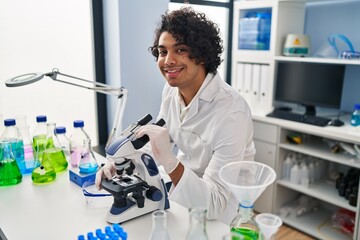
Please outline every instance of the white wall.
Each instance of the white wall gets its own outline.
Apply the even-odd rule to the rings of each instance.
[[[35,117],[40,114],[48,115],[48,120],[67,127],[68,135],[72,132],[72,122],[76,119],[84,119],[85,127],[91,137],[93,144],[97,144],[97,118],[94,92],[60,83],[55,82],[48,78],[36,83],[22,87],[12,88],[5,87],[4,81],[16,75],[32,72],[49,72],[55,67],[64,73],[94,81],[94,66],[91,0],[31,0],[0,0],[0,7],[0,114],[4,118],[16,117],[17,114],[24,114],[28,116],[28,123],[32,129],[35,124]]]
[[[154,36],[154,31],[158,22],[161,20],[161,14],[164,14],[168,7],[169,0],[120,0],[119,8],[120,24],[121,72],[121,84],[129,90],[127,105],[126,103],[123,124],[124,129],[148,113],[152,115],[155,120],[159,111],[162,91],[165,81],[158,68],[155,59],[147,49],[153,44]]]

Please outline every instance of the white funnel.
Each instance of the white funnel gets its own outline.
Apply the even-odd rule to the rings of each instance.
[[[274,182],[276,178],[276,174],[274,170],[270,167],[264,164],[258,162],[248,161],[237,162],[229,163],[222,167],[219,172],[220,179],[228,185],[232,192],[237,198],[242,206],[249,207],[253,206],[255,201],[261,194],[265,190],[267,186]]]
[[[258,225],[260,229],[260,231],[263,235],[265,240],[270,240],[273,235],[276,234],[276,233],[282,224],[282,222],[281,218],[275,215],[268,213],[262,213],[257,215],[256,214],[255,220]]]

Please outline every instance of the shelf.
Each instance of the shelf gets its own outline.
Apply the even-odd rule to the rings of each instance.
[[[354,60],[342,59],[330,58],[326,58],[306,57],[290,57],[280,56],[276,56],[275,59],[276,61],[297,62],[316,63],[323,63],[334,64],[353,65],[360,65],[360,60]]]
[[[341,164],[351,167],[360,168],[360,161],[356,160],[352,158],[348,155],[344,153],[332,153],[329,148],[327,144],[323,142],[313,141],[310,141],[297,145],[288,143],[283,143],[279,144],[279,147],[288,150],[309,155]]]
[[[348,240],[352,239],[352,238],[339,230],[331,226],[331,219],[333,212],[323,209],[319,209],[318,211],[306,214],[302,216],[298,217],[281,217],[284,223],[293,227],[301,231],[313,236],[318,239],[329,239],[344,240]]]
[[[327,181],[322,181],[315,184],[309,184],[309,187],[305,187],[297,184],[293,184],[288,181],[284,180],[279,180],[278,179],[277,184],[307,195],[309,195],[320,200],[324,201],[337,206],[340,207],[344,208],[357,213],[357,208],[350,205],[349,204],[347,200],[343,197],[340,197],[337,192],[334,186],[329,183],[325,182]]]

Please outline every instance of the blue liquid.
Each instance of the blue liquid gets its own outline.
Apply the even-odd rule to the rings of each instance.
[[[86,174],[89,173],[93,173],[97,171],[98,167],[97,163],[84,163],[79,165],[80,173]]]
[[[11,144],[12,151],[13,153],[19,168],[21,173],[23,174],[31,172],[30,170],[27,170],[25,162],[24,153],[24,147],[23,140],[16,140],[18,141],[13,141]]]
[[[351,118],[351,122],[350,122],[352,126],[360,126],[360,115],[356,114],[356,115],[353,114]]]

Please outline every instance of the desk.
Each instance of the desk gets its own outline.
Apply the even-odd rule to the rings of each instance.
[[[105,219],[109,208],[88,208],[81,188],[69,180],[68,170],[58,174],[55,182],[45,185],[33,185],[30,175],[24,175],[22,182],[16,185],[8,187],[0,187],[0,227],[5,234],[8,240],[21,240],[25,239],[34,240],[76,240],[78,235],[93,232],[98,228],[103,229],[109,225]],[[167,210],[167,226],[172,240],[184,240],[188,229],[188,210],[174,202],[170,202],[170,209]],[[128,234],[128,239],[133,240],[139,240],[148,239],[152,228],[152,218],[150,213],[145,215],[121,224],[121,225]],[[209,239],[220,240],[229,230],[229,226],[217,221],[207,221],[207,230]]]

